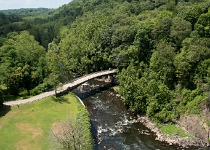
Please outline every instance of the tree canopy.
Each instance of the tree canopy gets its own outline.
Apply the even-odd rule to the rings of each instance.
[[[40,92],[48,88],[67,81],[71,79],[72,75],[79,75],[111,68],[117,68],[119,71],[117,78],[120,85],[120,94],[125,98],[124,102],[133,111],[138,111],[146,114],[156,121],[165,122],[171,121],[178,118],[182,113],[199,113],[199,103],[210,100],[208,94],[210,83],[209,73],[210,61],[209,62],[210,53],[209,14],[210,0],[176,0],[172,1],[164,0],[118,0],[114,1],[108,0],[75,0],[70,3],[54,10],[33,10],[32,15],[26,13],[24,16],[0,14],[0,19],[3,20],[0,30],[0,59],[1,63],[0,70],[0,82],[8,87],[9,93],[18,95],[33,94]]]

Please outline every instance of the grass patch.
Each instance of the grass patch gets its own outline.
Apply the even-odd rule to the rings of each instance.
[[[0,118],[0,149],[15,150],[13,149],[29,150],[27,149],[34,150],[42,150],[42,149],[46,150],[52,148],[52,141],[50,136],[52,124],[61,120],[69,117],[69,114],[75,114],[77,113],[84,108],[73,94],[69,94],[67,95],[56,99],[52,96],[39,101],[23,105],[18,108],[17,106],[13,106],[10,111]],[[73,115],[71,116],[77,116]]]
[[[176,135],[180,137],[190,137],[190,135],[188,134],[178,126],[177,126],[173,124],[169,124],[165,125],[161,127],[161,131],[165,134],[167,134],[171,136],[174,135]]]

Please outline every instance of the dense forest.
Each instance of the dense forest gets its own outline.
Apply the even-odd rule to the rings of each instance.
[[[12,16],[23,17],[35,16],[37,17],[39,15],[44,16],[45,14],[45,16],[49,14],[50,12],[54,10],[55,9],[41,8],[22,8],[20,9],[16,9],[0,10],[0,12],[1,12],[8,16]]]
[[[140,112],[145,114],[157,122],[169,122],[178,119],[180,115],[187,113],[200,114],[199,103],[204,102],[209,103],[210,77],[210,0],[121,0],[75,0],[70,3],[54,10],[43,9],[43,14],[38,10],[28,14],[27,10],[19,15],[14,15],[22,10],[10,10],[10,13],[4,14],[5,12],[0,13],[0,80],[1,85],[0,94],[1,100],[5,100],[12,95],[25,97],[31,95],[35,95],[61,83],[67,82],[74,76],[102,70],[110,68],[118,68],[118,73],[117,78],[120,86],[119,92],[124,98],[124,103],[128,106],[130,110]]]

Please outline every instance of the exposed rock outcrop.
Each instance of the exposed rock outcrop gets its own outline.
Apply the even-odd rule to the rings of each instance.
[[[209,146],[201,139],[196,137],[192,138],[186,137],[178,137],[176,134],[172,135],[173,136],[163,134],[159,128],[153,123],[152,123],[148,117],[142,116],[139,115],[138,117],[138,121],[142,123],[150,129],[151,129],[151,131],[155,133],[157,137],[156,136],[156,140],[163,141],[167,142],[169,145],[176,144],[177,144],[183,147],[193,146],[202,147]]]
[[[210,102],[206,101],[204,102],[203,102],[199,105],[201,112],[200,114],[186,114],[182,117],[180,119],[178,122],[178,124],[186,130],[192,135],[202,140],[203,141],[203,145],[208,146],[209,146],[210,138]]]
[[[182,116],[178,122],[180,126],[190,133],[192,135],[202,140],[202,146],[209,146],[209,128],[204,118],[200,116],[193,114],[194,115],[190,114],[192,115],[184,115],[183,118]]]

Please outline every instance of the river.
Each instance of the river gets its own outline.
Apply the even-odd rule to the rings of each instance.
[[[168,145],[167,143],[158,141],[155,140],[155,134],[153,133],[146,127],[141,123],[133,123],[135,116],[130,112],[126,108],[123,104],[122,101],[114,90],[108,86],[101,88],[98,87],[102,86],[106,83],[98,81],[92,80],[79,87],[73,91],[76,95],[80,97],[84,103],[90,114],[91,124],[91,131],[93,136],[95,140],[95,144],[92,150],[106,150],[104,149],[111,150],[167,150],[184,149],[176,145]]]

